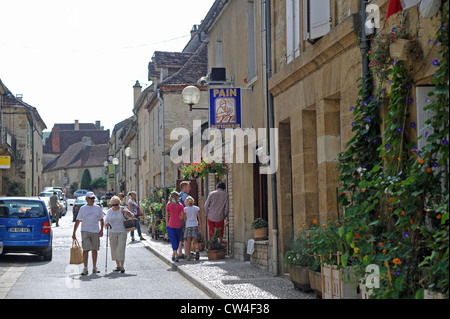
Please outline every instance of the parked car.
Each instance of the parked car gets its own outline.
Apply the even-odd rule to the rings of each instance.
[[[76,198],[80,196],[85,196],[88,191],[89,190],[82,189],[78,189],[80,190],[76,190],[73,195],[75,199]]]
[[[73,210],[73,222],[75,222],[80,208],[86,204],[87,204],[86,197],[87,196],[80,196],[78,197],[77,197],[74,203]],[[101,205],[99,199],[96,197],[95,196],[94,205],[99,205],[101,208]]]
[[[39,198],[21,197],[4,197],[0,199],[0,242],[3,249],[2,254],[11,253],[34,253],[42,255],[44,260],[48,261],[52,260],[52,245],[53,235],[50,217],[45,202]]]

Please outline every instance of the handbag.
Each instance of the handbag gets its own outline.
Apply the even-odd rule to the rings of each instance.
[[[137,210],[138,214],[139,217],[143,216],[143,214],[139,206],[137,206]]]
[[[82,249],[77,239],[73,239],[72,246],[72,247],[70,250],[70,264],[82,264],[83,262],[83,256]]]
[[[137,226],[138,220],[134,218],[128,218],[124,216],[125,217],[124,226],[126,231],[133,231],[137,229]]]

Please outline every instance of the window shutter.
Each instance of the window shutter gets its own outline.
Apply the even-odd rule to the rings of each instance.
[[[294,46],[294,57],[298,57],[300,54],[300,1],[298,0],[294,0],[293,3],[293,26]]]
[[[429,111],[425,111],[424,109],[432,98],[427,96],[430,92],[434,91],[435,87],[433,86],[417,86],[416,89],[416,99],[417,117],[416,121],[417,123],[416,128],[417,126],[417,137],[422,136],[422,138],[418,140],[418,147],[421,151],[427,143],[425,136],[427,130],[425,122],[433,115]]]
[[[286,0],[286,53],[287,61],[288,63],[292,61],[294,57],[294,45],[293,41],[294,37],[293,32],[294,28],[293,13],[293,0]]]
[[[308,0],[309,26],[309,39],[315,39],[323,36],[329,32],[331,28],[331,11],[330,0]]]

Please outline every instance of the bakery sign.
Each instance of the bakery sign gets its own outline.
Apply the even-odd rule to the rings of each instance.
[[[210,128],[222,129],[231,128],[242,128],[241,109],[241,88],[209,88]]]

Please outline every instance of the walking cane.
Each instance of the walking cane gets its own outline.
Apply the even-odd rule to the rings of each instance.
[[[107,272],[107,260],[108,250],[109,234],[109,229],[113,227],[111,226],[107,226],[106,229],[107,229],[106,244],[106,252],[105,269],[105,275]]]

